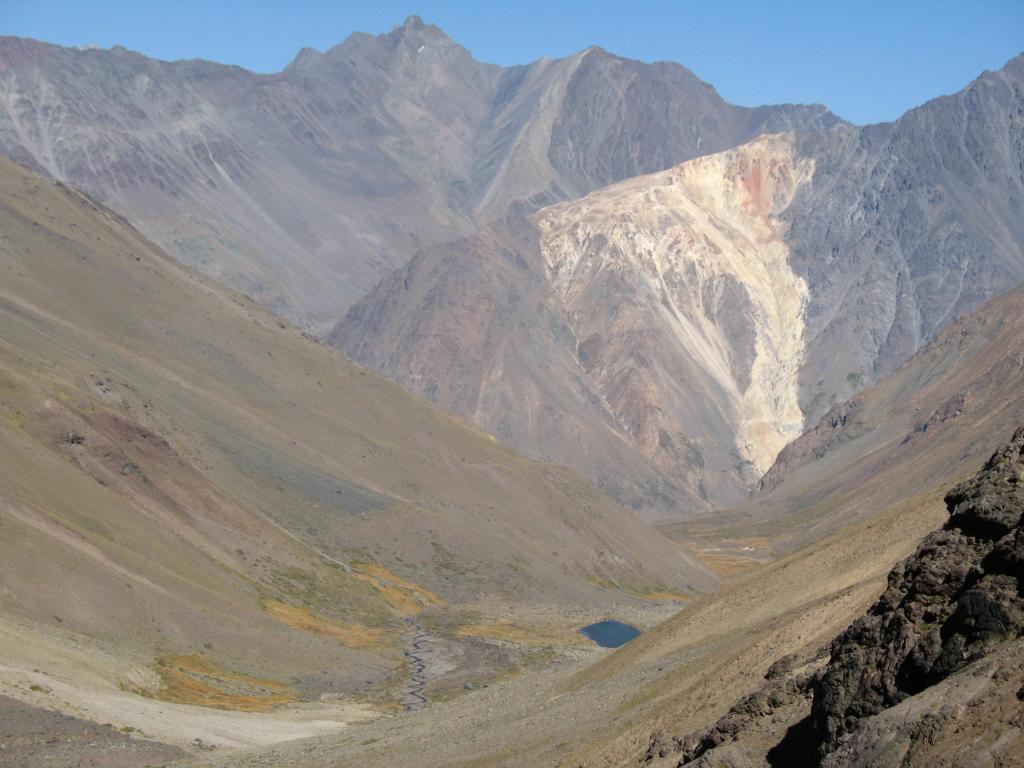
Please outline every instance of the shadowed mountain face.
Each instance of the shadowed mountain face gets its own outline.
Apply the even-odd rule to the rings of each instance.
[[[525,451],[577,467],[620,499],[656,518],[737,504],[784,446],[835,404],[889,372],[964,312],[1024,280],[1024,57],[997,72],[985,74],[961,93],[930,102],[891,124],[859,128],[843,124],[822,125],[760,138],[734,149],[687,161],[667,171],[624,180],[576,200],[544,208],[523,222],[493,227],[469,239],[424,250],[352,308],[329,339],[352,357],[496,433]]]
[[[513,210],[532,210],[622,179],[739,144],[763,130],[836,120],[821,107],[740,108],[725,103],[711,87],[677,64],[640,64],[592,48],[561,60],[508,68],[479,63],[438,29],[413,17],[383,36],[356,34],[323,54],[305,48],[284,71],[267,76],[204,61],[161,62],[121,49],[79,51],[16,38],[0,38],[0,151],[42,173],[71,183],[115,208],[171,254],[309,328],[329,328],[352,303],[424,245],[453,239]]]
[[[806,360],[801,372],[801,398],[810,420],[817,420],[830,406],[892,371],[952,320],[1024,281],[1024,56],[1018,56],[997,72],[986,72],[958,94],[939,98],[907,113],[895,123],[856,129],[841,125],[822,133],[799,133],[799,152],[816,160],[815,182],[802,188],[781,218],[787,223],[793,269],[807,280],[811,290],[806,315]]]

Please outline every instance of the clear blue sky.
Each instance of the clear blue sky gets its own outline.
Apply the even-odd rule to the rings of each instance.
[[[202,2],[197,0],[0,0],[0,33],[27,36],[66,45],[120,45],[163,59],[202,57],[263,72],[279,71],[303,45],[325,50],[355,31],[383,33],[412,13],[439,26],[481,60],[503,64],[524,63],[544,55],[559,57],[594,44],[633,59],[681,61],[734,103],[822,102],[842,116],[859,123],[887,120],[932,97],[960,89],[983,70],[997,68],[1024,49],[1024,0],[869,0],[837,1],[637,0],[447,0],[331,2],[324,0]]]

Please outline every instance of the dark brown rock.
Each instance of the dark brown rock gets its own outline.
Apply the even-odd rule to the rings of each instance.
[[[678,766],[729,765],[746,765],[738,754],[729,756],[727,747],[760,722],[772,717],[781,710],[802,702],[806,708],[814,679],[813,670],[800,663],[793,655],[777,660],[766,673],[766,683],[759,689],[743,698],[711,727],[707,729],[673,737],[661,732],[653,734],[642,760],[645,764],[670,755],[678,755]]]
[[[914,555],[898,565],[891,573],[887,590],[870,610],[834,641],[831,661],[816,684],[812,714],[819,754],[823,757],[834,751],[845,735],[853,733],[862,721],[944,680],[988,653],[993,643],[1024,634],[1024,597],[1022,593],[1022,514],[1024,510],[1024,429],[1018,430],[1009,445],[994,454],[977,476],[953,489],[945,498],[951,516],[943,529],[926,537]]]

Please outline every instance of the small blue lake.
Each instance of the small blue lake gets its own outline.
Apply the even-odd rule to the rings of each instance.
[[[641,633],[639,629],[629,624],[614,620],[603,620],[583,627],[579,631],[599,646],[607,648],[617,648],[629,642]]]

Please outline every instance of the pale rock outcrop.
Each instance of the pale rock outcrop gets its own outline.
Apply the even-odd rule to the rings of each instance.
[[[784,445],[800,434],[803,424],[797,381],[803,350],[803,316],[808,286],[788,265],[788,249],[777,228],[776,215],[789,205],[795,192],[813,174],[813,161],[795,158],[792,135],[764,136],[742,147],[685,163],[660,173],[632,179],[575,201],[546,208],[537,215],[543,257],[556,296],[583,344],[602,336],[603,308],[591,306],[595,287],[609,275],[630,284],[634,296],[648,299],[617,315],[604,336],[615,336],[616,325],[638,331],[636,343],[647,339],[671,346],[649,349],[652,365],[672,371],[673,362],[697,368],[721,399],[721,413],[734,426],[736,450],[758,475],[766,471]],[[637,391],[619,386],[635,370],[606,354],[607,344],[597,343],[587,354],[602,361],[591,373],[627,430],[653,458],[658,456],[659,429],[671,429],[672,395],[645,388],[646,402],[631,401]],[[661,328],[657,335],[641,333],[644,321]]]

